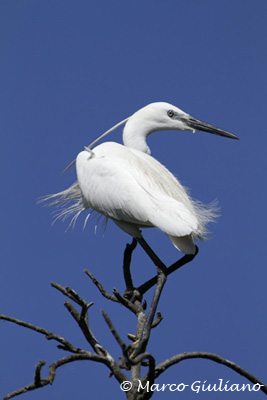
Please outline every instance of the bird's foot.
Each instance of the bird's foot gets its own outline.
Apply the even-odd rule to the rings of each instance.
[[[129,300],[133,303],[137,300],[138,301],[141,303],[142,301],[142,296],[136,288],[131,289],[127,288],[122,296]]]

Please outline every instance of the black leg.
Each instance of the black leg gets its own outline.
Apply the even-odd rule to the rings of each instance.
[[[199,249],[196,245],[196,250],[195,254],[191,255],[186,254],[180,259],[170,266],[171,267],[166,268],[166,276],[170,275],[172,273],[184,265],[192,261],[198,253]],[[137,288],[137,291],[142,295],[146,292],[157,283],[157,276],[155,276]]]
[[[130,291],[131,292],[132,292],[134,288],[132,279],[130,271],[130,266],[132,254],[137,245],[137,242],[135,238],[133,238],[133,240],[131,244],[127,244],[124,253],[123,266],[124,278],[126,286],[126,292]]]
[[[159,269],[165,274],[167,270],[167,268],[165,265],[154,252],[148,244],[144,239],[143,237],[139,238],[136,238],[136,239],[148,255],[150,258]]]
[[[125,294],[127,298],[132,296],[134,289],[141,295],[145,293],[157,283],[158,274],[137,288],[134,287],[132,279],[130,270],[130,266],[132,254],[138,242],[142,247],[154,263],[163,273],[166,277],[184,265],[192,261],[198,253],[199,250],[197,246],[195,254],[187,254],[173,264],[167,268],[163,262],[159,258],[144,239],[143,237],[139,238],[134,238],[131,244],[127,244],[124,254],[123,267],[124,274],[124,278],[126,285],[126,290]]]

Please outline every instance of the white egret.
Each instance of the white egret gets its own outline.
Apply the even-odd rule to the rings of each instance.
[[[186,190],[172,174],[163,165],[150,155],[150,150],[145,139],[153,132],[163,130],[175,130],[204,131],[234,139],[239,139],[235,135],[194,118],[173,105],[163,102],[157,102],[148,105],[114,127],[126,122],[123,132],[123,145],[113,142],[105,142],[92,149],[88,148],[78,154],[76,161],[76,169],[78,181],[66,190],[46,198],[52,200],[51,204],[64,206],[57,216],[64,219],[70,215],[75,214],[71,221],[75,224],[76,219],[83,210],[93,210],[112,220],[123,230],[139,241],[143,240],[140,228],[157,227],[167,235],[177,249],[186,254],[196,254],[195,239],[205,238],[207,232],[206,227],[207,223],[213,220],[215,212],[214,207],[204,205],[190,197]]]

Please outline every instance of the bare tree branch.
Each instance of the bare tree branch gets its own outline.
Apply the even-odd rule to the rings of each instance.
[[[235,363],[213,353],[201,352],[191,352],[178,354],[155,366],[155,357],[146,351],[151,333],[151,329],[156,327],[162,320],[162,315],[156,310],[168,275],[194,259],[195,255],[186,255],[168,268],[162,262],[142,238],[138,241],[156,265],[157,269],[157,275],[137,288],[134,287],[130,269],[131,257],[137,243],[134,239],[131,245],[127,245],[124,255],[124,277],[127,290],[123,297],[115,288],[112,294],[108,293],[99,282],[89,271],[85,271],[102,295],[107,299],[120,304],[136,315],[137,321],[136,333],[127,335],[133,342],[128,345],[123,341],[107,314],[102,310],[103,316],[112,334],[119,345],[122,353],[118,364],[111,355],[99,342],[94,335],[89,324],[89,309],[94,303],[88,303],[71,288],[62,286],[52,281],[51,285],[80,307],[80,311],[69,301],[65,301],[64,305],[79,327],[85,338],[92,348],[94,353],[78,348],[64,338],[45,329],[12,317],[0,315],[0,319],[8,321],[40,333],[50,340],[58,341],[58,348],[73,353],[52,363],[49,367],[49,375],[43,379],[41,374],[45,361],[41,360],[36,364],[33,383],[15,391],[7,395],[3,400],[7,400],[18,395],[53,383],[56,375],[56,370],[61,366],[75,361],[84,360],[99,362],[107,366],[112,374],[120,384],[128,380],[122,369],[131,370],[131,388],[126,394],[128,400],[147,400],[151,398],[154,392],[149,390],[159,376],[170,367],[186,359],[199,358],[207,359],[230,368],[254,384],[261,385],[260,389],[267,395],[267,387],[254,376]],[[152,301],[147,312],[145,302],[142,306],[142,295],[155,285]],[[147,373],[141,378],[141,366],[148,367]],[[140,383],[145,390],[137,391]]]
[[[0,314],[0,319],[8,321],[24,327],[35,331],[44,335],[45,335],[46,339],[49,340],[55,340],[61,344],[62,344],[64,349],[73,353],[83,353],[83,350],[80,349],[72,345],[72,344],[62,337],[49,331],[45,329],[26,322],[18,319]]]
[[[137,356],[141,353],[145,351],[150,335],[151,330],[154,318],[157,308],[161,294],[167,278],[162,268],[157,267],[158,271],[157,285],[156,286],[151,304],[146,321],[144,325],[143,331],[141,336],[140,341],[134,353],[133,357]]]
[[[246,370],[235,363],[220,356],[216,354],[205,352],[186,352],[174,356],[168,359],[156,366],[155,371],[155,377],[158,377],[160,375],[170,367],[182,361],[187,359],[198,358],[208,359],[217,363],[222,364],[233,370],[239,374],[247,379],[254,384],[258,384],[262,385],[261,390],[267,395],[267,386],[260,381],[253,375]]]

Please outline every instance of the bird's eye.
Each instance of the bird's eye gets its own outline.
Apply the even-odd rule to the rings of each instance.
[[[168,110],[167,114],[171,119],[174,115],[174,111],[172,110]]]

